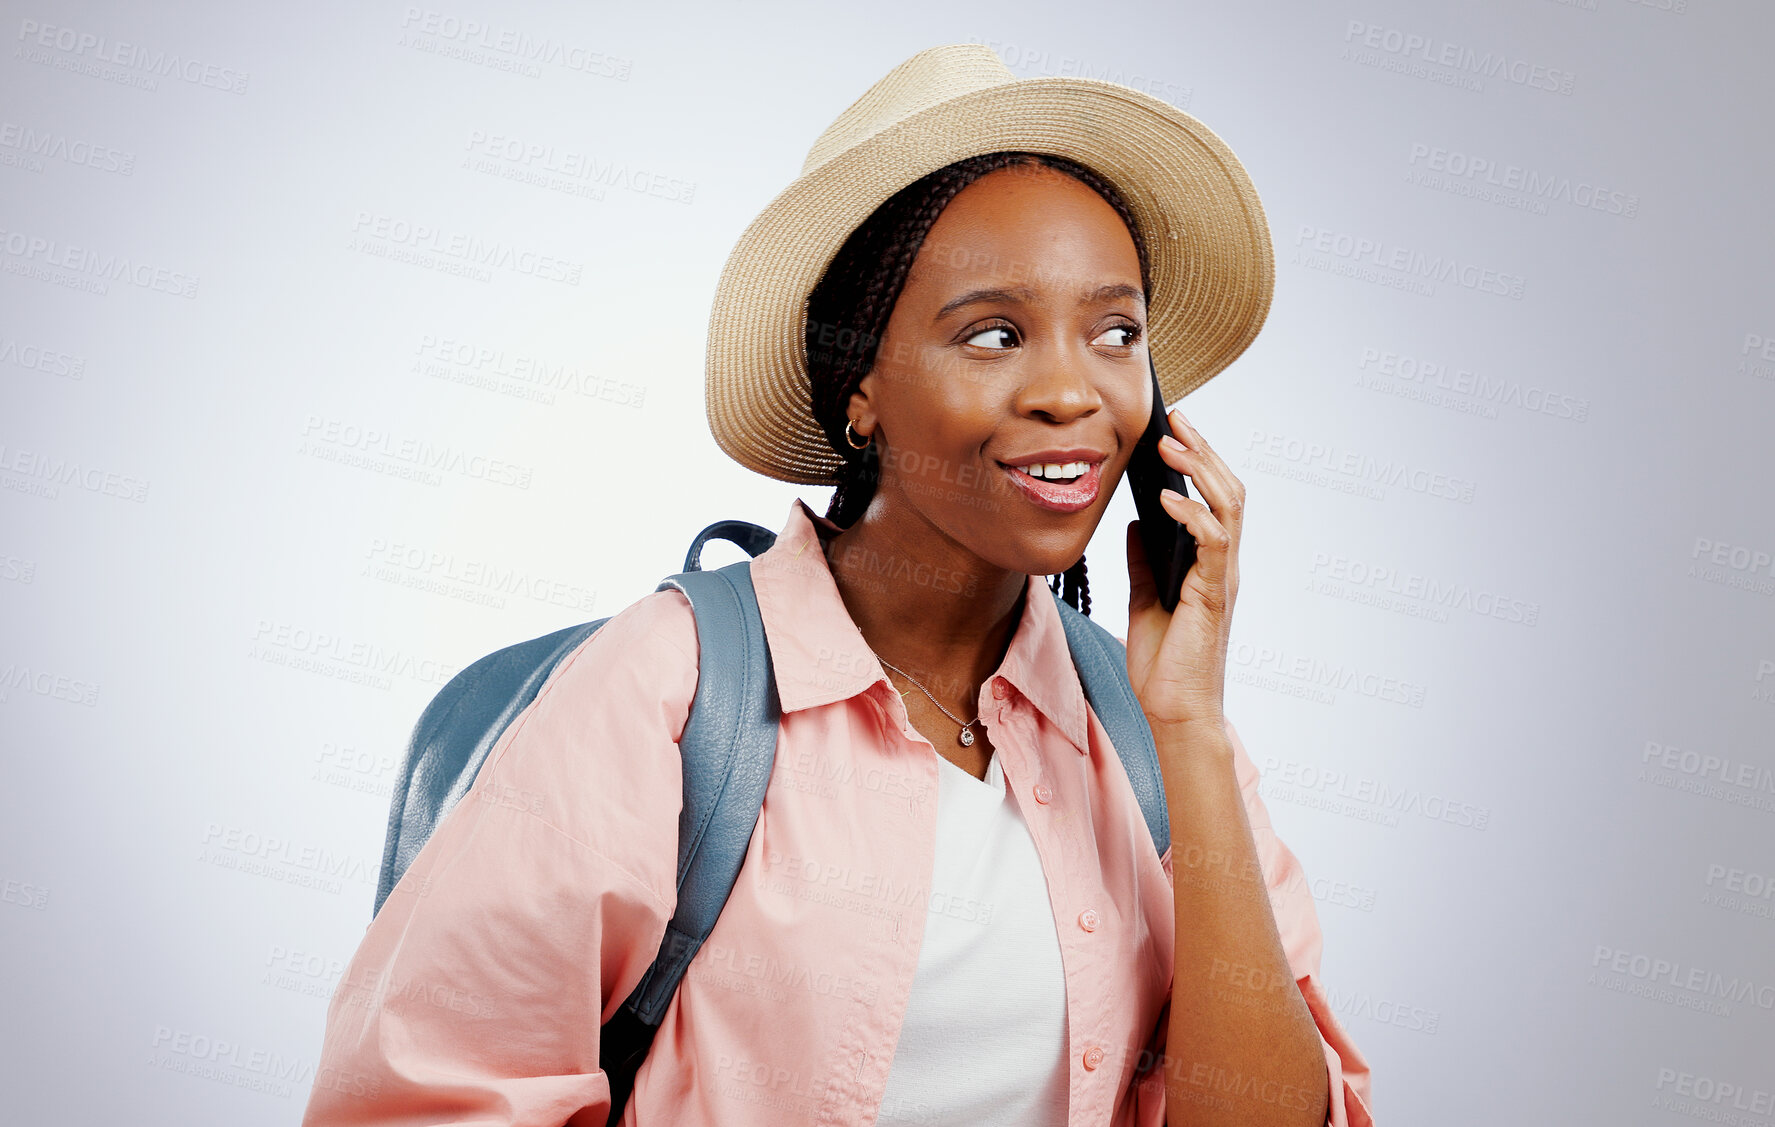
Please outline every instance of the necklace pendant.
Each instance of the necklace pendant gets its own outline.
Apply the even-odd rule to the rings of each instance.
[[[959,737],[960,743],[964,746],[971,746],[975,741],[973,734],[969,728],[964,727],[960,730]]]

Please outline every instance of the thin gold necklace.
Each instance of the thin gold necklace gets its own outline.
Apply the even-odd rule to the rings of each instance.
[[[960,726],[958,740],[962,746],[972,746],[976,739],[970,729],[979,722],[979,716],[971,721],[964,723],[951,713],[920,683],[903,670],[876,655],[882,665],[899,673],[925,694],[940,711],[953,722]]]

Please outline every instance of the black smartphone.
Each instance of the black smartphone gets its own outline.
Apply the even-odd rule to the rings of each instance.
[[[1190,532],[1164,509],[1159,496],[1162,489],[1168,487],[1188,498],[1187,477],[1162,461],[1157,444],[1170,431],[1163,394],[1149,353],[1153,407],[1148,427],[1133,452],[1125,474],[1136,504],[1141,538],[1163,608],[1170,613],[1176,607],[1184,578],[1196,560],[1197,544]]]

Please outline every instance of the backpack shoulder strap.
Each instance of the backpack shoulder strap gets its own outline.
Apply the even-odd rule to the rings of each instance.
[[[501,734],[534,698],[559,663],[609,619],[603,618],[509,646],[480,658],[455,675],[425,708],[412,732],[399,775],[394,782],[386,840],[372,915],[376,914],[436,827],[439,820],[465,795]]]
[[[659,587],[683,591],[695,610],[700,655],[698,686],[680,743],[684,776],[684,803],[680,814],[677,905],[657,959],[628,1002],[644,1022],[657,1025],[688,963],[712,929],[736,881],[761,808],[774,763],[780,712],[770,658],[746,560],[710,572],[692,571],[668,577]]]
[[[1056,603],[1085,695],[1119,755],[1160,857],[1170,847],[1170,826],[1156,747],[1148,722],[1128,680],[1125,646],[1110,632],[1055,596]]]
[[[600,1063],[613,1092],[609,1123],[618,1122],[653,1036],[687,968],[713,928],[735,884],[757,821],[774,764],[780,711],[771,660],[746,560],[707,572],[692,570],[666,578],[658,589],[677,588],[690,600],[696,619],[699,650],[698,686],[680,741],[684,796],[679,823],[677,906],[651,967],[601,1032]]]

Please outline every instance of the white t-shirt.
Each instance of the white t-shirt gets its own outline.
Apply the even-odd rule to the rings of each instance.
[[[1025,821],[1008,791],[995,749],[982,781],[940,756],[935,861],[927,919],[907,1009],[878,1118],[877,1126],[1062,1127],[1067,1121],[1069,1081],[1064,972],[1046,879]]]

